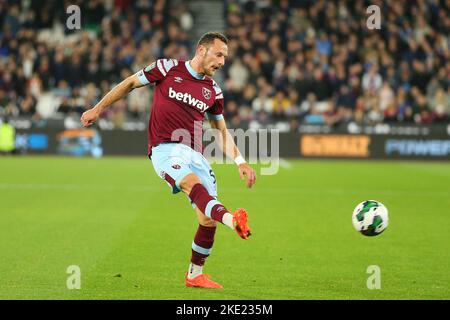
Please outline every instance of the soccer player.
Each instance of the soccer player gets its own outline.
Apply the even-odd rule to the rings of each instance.
[[[150,84],[154,84],[154,95],[148,129],[148,153],[157,174],[169,184],[174,194],[182,191],[188,196],[198,216],[199,225],[192,244],[191,263],[185,277],[185,283],[187,287],[222,288],[220,284],[216,283],[203,273],[203,266],[211,251],[218,221],[236,231],[241,238],[246,239],[250,236],[250,229],[247,222],[248,216],[244,209],[237,209],[233,214],[218,200],[215,175],[209,164],[202,154],[202,124],[206,115],[212,127],[218,130],[220,146],[225,155],[233,159],[237,165],[241,179],[246,179],[247,188],[251,188],[256,180],[256,173],[244,160],[227,129],[222,113],[224,102],[222,90],[211,77],[223,66],[228,55],[227,38],[219,32],[208,32],[201,37],[197,45],[195,55],[189,62],[172,59],[159,59],[121,82],[102,98],[95,107],[83,113],[81,123],[85,126],[92,125],[104,109],[125,96],[134,89]]]

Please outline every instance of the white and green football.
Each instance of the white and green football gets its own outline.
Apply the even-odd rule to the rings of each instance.
[[[357,205],[353,212],[352,219],[353,225],[356,230],[362,234],[366,236],[375,236],[381,234],[388,226],[388,210],[381,202],[374,200],[369,200],[361,202]]]

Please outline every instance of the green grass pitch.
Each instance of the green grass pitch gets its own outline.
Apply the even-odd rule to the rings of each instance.
[[[190,258],[190,248],[197,224],[195,213],[184,195],[172,195],[167,185],[157,177],[150,162],[145,158],[96,158],[30,157],[0,157],[0,299],[281,299],[450,299],[450,163],[401,162],[289,160],[290,166],[271,176],[259,176],[254,189],[246,190],[234,165],[215,165],[220,200],[229,208],[245,207],[249,213],[249,223],[253,230],[252,238],[245,242],[225,226],[219,226],[214,247],[204,270],[225,287],[220,290],[206,290],[184,287],[184,277]],[[351,221],[351,213],[356,204],[367,199],[375,199],[384,203],[390,211],[390,225],[384,233],[376,237],[364,237],[354,230]],[[81,271],[81,289],[69,290],[66,285],[69,265],[78,265]],[[382,288],[369,290],[366,283],[372,274],[366,271],[372,264],[380,267]]]

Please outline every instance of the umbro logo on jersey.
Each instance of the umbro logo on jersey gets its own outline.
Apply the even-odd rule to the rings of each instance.
[[[187,104],[191,106],[195,107],[201,111],[204,112],[208,109],[208,105],[202,101],[193,97],[192,96],[191,94],[187,93],[183,93],[175,91],[172,87],[169,87],[169,98],[172,98]]]
[[[174,78],[174,81],[178,83],[181,83],[183,79],[182,78],[177,76],[177,77]]]

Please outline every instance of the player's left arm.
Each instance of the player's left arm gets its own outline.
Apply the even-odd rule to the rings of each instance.
[[[228,157],[234,160],[238,167],[239,173],[242,180],[246,179],[248,188],[252,187],[256,181],[256,174],[255,170],[248,165],[245,160],[242,156],[232,137],[227,128],[226,123],[222,116],[217,119],[209,119],[212,128],[217,129],[219,133],[218,143],[223,153]]]

